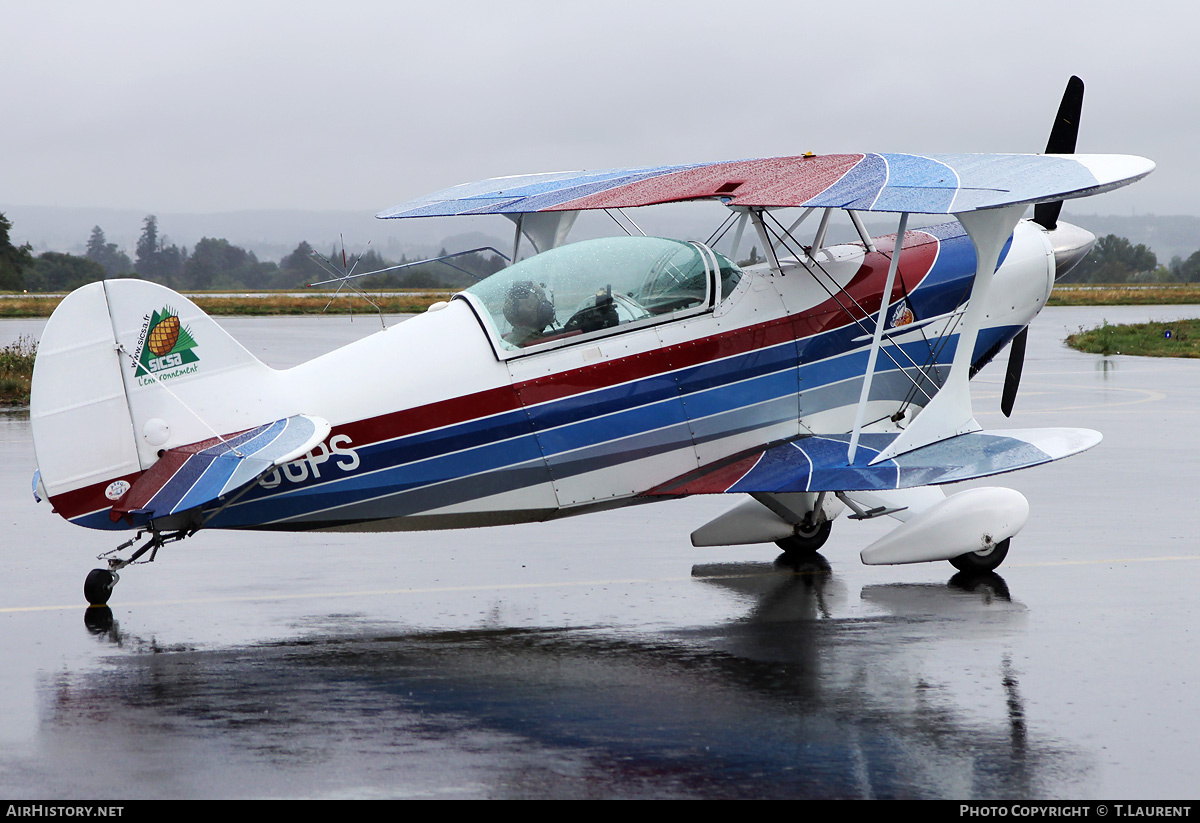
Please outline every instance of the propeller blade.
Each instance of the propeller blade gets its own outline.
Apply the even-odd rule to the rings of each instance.
[[[1068,82],[1045,150],[1045,154],[1074,154],[1076,147],[1083,99],[1084,85],[1080,77],[1072,76]],[[1062,200],[1035,205],[1033,220],[1047,230],[1055,229],[1062,206]]]
[[[1005,417],[1011,417],[1013,407],[1019,386],[1022,373],[1027,341],[1028,327],[1024,327],[1011,341],[1010,350],[1002,396],[1001,409]]]

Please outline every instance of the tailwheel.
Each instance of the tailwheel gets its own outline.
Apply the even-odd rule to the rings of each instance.
[[[101,606],[106,605],[114,587],[119,579],[119,575],[107,569],[94,569],[85,577],[84,590],[85,599],[93,606]]]
[[[832,526],[832,520],[824,520],[820,523],[812,527],[806,523],[799,525],[793,535],[776,541],[776,545],[787,554],[793,556],[801,556],[815,554],[826,542],[831,532]]]
[[[158,551],[164,544],[181,540],[195,533],[196,529],[181,529],[171,533],[163,534],[152,523],[149,527],[138,530],[134,537],[112,550],[103,553],[97,558],[108,563],[109,569],[93,569],[85,579],[84,590],[85,597],[92,606],[105,606],[119,577],[116,571],[135,563],[148,563],[154,560]],[[148,533],[152,536],[127,559],[121,559],[117,554],[130,547]],[[150,552],[149,560],[139,560],[146,552]]]
[[[1009,549],[1011,538],[1007,538],[987,549],[968,553],[952,558],[949,562],[958,570],[972,574],[977,574],[995,571],[1005,559]]]

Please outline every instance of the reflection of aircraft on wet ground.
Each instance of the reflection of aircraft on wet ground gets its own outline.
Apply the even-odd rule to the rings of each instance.
[[[861,552],[866,564],[948,560],[961,568],[994,569],[1028,514],[1026,498],[1009,489],[976,488],[946,498],[940,485],[1020,469],[1074,454],[1099,442],[1098,433],[1080,429],[982,431],[973,416],[967,379],[1010,340],[1014,342],[1003,406],[1012,410],[1027,325],[1045,303],[1056,276],[1087,254],[1093,236],[1056,220],[1061,201],[1118,188],[1150,173],[1152,162],[1128,155],[1073,155],[1083,85],[1071,81],[1045,155],[848,154],[512,177],[459,186],[385,211],[384,219],[503,213],[515,222],[514,261],[524,237],[536,252],[403,324],[284,372],[260,363],[186,298],[155,284],[121,279],[86,286],[65,299],[45,328],[34,377],[31,418],[42,492],[66,519],[96,529],[141,529],[150,538],[130,556],[92,573],[86,590],[93,603],[107,599],[115,569],[203,528],[416,530],[529,522],[689,494],[745,493],[751,498],[692,534],[697,546],[775,541],[792,552],[816,551],[841,510],[858,519],[890,514],[903,524]],[[579,211],[622,208],[707,199],[725,210],[726,221],[707,244],[630,235],[562,245]],[[862,227],[860,212],[899,213],[897,234],[872,239]],[[862,242],[827,245],[830,217],[846,211]],[[749,228],[766,261],[742,267],[734,263]],[[947,215],[955,220],[909,232],[909,214]],[[816,227],[803,243],[796,233],[808,218]],[[1032,222],[1020,220],[1028,204],[1037,204]],[[714,250],[723,238],[732,241],[728,256]],[[788,226],[781,213],[802,209]]]
[[[99,670],[44,678],[40,740],[55,743],[56,768],[80,763],[68,773],[79,795],[120,773],[129,792],[148,797],[164,790],[160,770],[114,767],[143,756],[148,739],[180,758],[208,743],[218,744],[225,757],[195,760],[195,787],[231,793],[212,775],[235,763],[243,793],[259,795],[301,786],[318,796],[405,791],[405,796],[576,797],[1020,798],[1071,795],[1091,765],[1087,755],[1042,726],[1027,733],[1020,676],[993,637],[1004,633],[1005,613],[980,614],[984,639],[962,645],[935,630],[944,620],[844,619],[778,622],[756,609],[746,618],[654,634],[586,628],[519,628],[495,626],[457,631],[379,631],[342,616],[323,632],[317,626],[263,643],[174,651],[118,627],[105,637],[122,648]],[[178,791],[175,776],[165,791]]]
[[[851,599],[844,581],[835,577],[829,564],[819,553],[797,559],[785,553],[775,563],[745,562],[693,565],[692,578],[750,599],[755,603],[754,612],[748,619],[758,623],[858,617],[848,605]],[[1026,608],[1013,602],[1004,578],[994,572],[978,573],[958,572],[945,584],[890,584],[863,586],[856,600],[872,614],[881,613],[900,618],[958,615],[977,616],[982,608],[1021,614]]]

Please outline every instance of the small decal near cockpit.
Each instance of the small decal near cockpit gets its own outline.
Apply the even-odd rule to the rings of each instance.
[[[892,327],[900,327],[908,325],[914,321],[915,317],[911,309],[905,301],[898,305],[892,315],[891,324]]]

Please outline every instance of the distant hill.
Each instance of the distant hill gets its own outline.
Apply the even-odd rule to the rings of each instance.
[[[1178,256],[1184,259],[1200,249],[1200,217],[1181,215],[1172,216],[1146,215],[1127,216],[1070,214],[1065,206],[1062,219],[1086,229],[1099,236],[1113,234],[1127,239],[1134,244],[1144,244],[1154,252],[1160,264],[1169,264],[1172,258]]]

